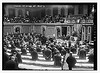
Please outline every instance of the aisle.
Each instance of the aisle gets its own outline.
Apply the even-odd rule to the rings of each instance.
[[[30,58],[32,58],[28,50],[27,49],[27,54],[25,55],[21,55],[22,59],[22,63],[19,64],[19,68],[27,69],[38,70],[61,70],[61,67],[54,66],[54,61],[51,60],[51,61],[44,60],[46,59],[44,58],[42,53],[38,53],[38,60],[36,61],[34,61]],[[73,70],[82,70],[80,69],[85,70],[93,70],[93,66],[94,68],[93,64],[89,63],[88,62],[88,57],[85,58],[87,59],[80,59],[78,58],[80,57],[75,54],[72,55],[76,58],[77,62],[75,65],[75,69],[74,67]],[[67,63],[65,63],[63,67],[64,67],[64,70],[68,70]],[[9,52],[10,54],[10,50],[8,50]]]
[[[43,70],[41,69],[48,70],[61,70],[61,67],[58,67],[54,66],[54,61],[46,61],[45,58],[44,58],[42,53],[38,53],[38,60],[36,61],[31,60],[31,57],[30,53],[27,53],[27,55],[23,55],[21,56],[22,58],[23,63],[21,64],[19,64],[20,69],[21,68],[32,69],[39,69]],[[88,62],[88,57],[86,57],[86,59],[81,60],[83,59],[79,59],[79,57],[75,54],[72,55],[76,58],[77,62],[75,65],[75,68],[89,68],[93,69],[93,64],[89,63]],[[64,67],[65,70],[68,70],[67,63],[65,63],[63,67]]]
[[[32,58],[30,54],[31,53],[27,53],[27,55],[21,55],[22,59],[22,63],[20,64],[19,65],[20,68],[31,69],[42,69],[47,70],[45,69],[50,70],[61,70],[61,68],[56,66],[54,66],[54,61],[46,61],[45,58],[44,58],[42,53],[38,53],[38,60],[36,61],[34,61],[30,58]]]

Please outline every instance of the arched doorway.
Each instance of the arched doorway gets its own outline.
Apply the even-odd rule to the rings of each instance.
[[[15,26],[14,29],[14,33],[21,33],[21,27],[19,26]]]
[[[62,27],[62,36],[66,36],[67,34],[67,27]]]

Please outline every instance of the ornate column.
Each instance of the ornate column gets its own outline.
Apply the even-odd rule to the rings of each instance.
[[[20,9],[16,8],[15,11],[15,15],[17,18],[18,14],[18,10]]]
[[[9,13],[8,8],[8,6],[7,8],[6,6],[5,11],[6,16],[10,16],[9,15],[8,11]]]
[[[74,10],[74,15],[78,15],[78,9],[79,11],[78,6],[79,5],[75,5]]]
[[[23,17],[25,17],[25,8],[22,9]]]
[[[65,16],[69,15],[68,14],[68,7],[67,6],[63,9],[65,9]]]
[[[61,14],[61,9],[62,8],[58,7],[58,14]]]
[[[47,16],[48,13],[47,12],[48,8],[45,9],[45,13]]]
[[[88,5],[83,5],[83,14],[88,14]]]
[[[51,16],[53,16],[53,8],[49,9],[51,10]]]

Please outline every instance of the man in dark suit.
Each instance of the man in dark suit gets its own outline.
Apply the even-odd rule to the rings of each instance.
[[[48,48],[44,50],[44,55],[46,60],[50,60],[51,58],[52,53],[50,49]]]
[[[38,58],[38,54],[36,50],[34,48],[32,52],[31,51],[32,60],[37,60]]]
[[[59,51],[55,53],[57,54],[54,55],[54,65],[57,66],[61,66],[61,55]]]
[[[84,59],[86,59],[86,50],[85,49],[81,49],[79,52],[79,58]]]
[[[71,52],[69,57],[68,57],[66,61],[68,64],[69,70],[72,70],[72,67],[74,67],[76,63],[76,59],[72,56],[72,52]]]
[[[22,60],[21,55],[17,50],[16,52],[16,56],[18,60],[18,63],[22,63]]]
[[[14,60],[10,60],[6,62],[5,66],[5,70],[17,70],[18,68],[18,67],[15,61]]]
[[[4,51],[4,55],[2,56],[4,56],[3,61],[3,69],[5,69],[5,65],[8,60],[9,62],[9,57]]]

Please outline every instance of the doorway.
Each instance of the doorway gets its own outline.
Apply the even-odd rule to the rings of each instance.
[[[63,35],[66,36],[67,34],[67,27],[62,27],[62,37]]]
[[[21,33],[21,27],[19,26],[15,26],[14,28],[14,32],[17,33]]]

